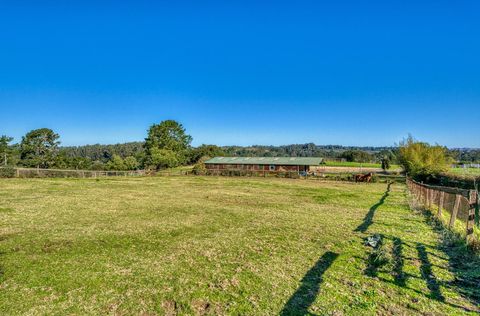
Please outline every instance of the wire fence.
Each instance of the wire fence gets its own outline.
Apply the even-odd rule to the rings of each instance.
[[[474,190],[469,190],[447,187],[432,186],[419,183],[411,179],[407,178],[407,186],[414,200],[426,209],[430,210],[435,216],[446,224],[450,230],[458,232],[466,237],[467,242],[474,238],[478,238],[478,231],[475,227],[475,220],[478,215],[478,191]]]
[[[145,175],[145,170],[121,171],[106,171],[84,170],[76,170],[54,169],[21,168],[14,168],[14,176],[18,178],[89,178],[112,177],[122,177],[141,176]]]

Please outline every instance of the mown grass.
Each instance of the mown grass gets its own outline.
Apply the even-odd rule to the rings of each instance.
[[[29,314],[213,314],[286,315],[335,313],[360,315],[381,314],[460,314],[479,311],[480,289],[466,286],[478,281],[474,267],[461,275],[457,257],[442,242],[441,234],[435,230],[425,215],[409,210],[404,185],[361,184],[254,178],[180,177],[157,177],[153,178],[71,179],[0,179],[0,315]],[[374,250],[364,245],[364,237],[379,233],[383,237],[382,250]]]

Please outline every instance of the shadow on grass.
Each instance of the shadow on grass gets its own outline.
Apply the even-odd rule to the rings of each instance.
[[[430,292],[430,297],[437,300],[441,301],[445,301],[445,297],[441,294],[440,285],[435,277],[432,272],[432,266],[429,260],[425,245],[421,244],[422,243],[417,243],[416,249],[417,247],[418,256],[421,262],[420,270],[422,277],[425,281]]]
[[[302,280],[300,286],[290,298],[279,315],[309,315],[308,308],[312,305],[320,291],[320,286],[323,281],[323,275],[329,268],[337,258],[339,254],[332,252],[326,252],[306,274]]]
[[[372,225],[374,216],[377,209],[382,205],[383,205],[386,199],[389,195],[391,188],[391,183],[389,183],[386,191],[379,201],[374,205],[372,206],[362,222],[355,230],[356,232],[360,232],[365,233],[371,225]]]
[[[480,256],[467,247],[466,243],[463,238],[450,231],[428,210],[418,210],[422,212],[426,222],[430,225],[440,238],[441,243],[438,247],[447,257],[449,270],[454,276],[454,280],[443,285],[456,289],[458,293],[480,308]]]
[[[433,264],[429,261],[429,253],[427,250],[428,246],[421,243],[414,244],[420,261],[420,277],[404,272],[404,260],[403,249],[404,245],[411,247],[407,244],[402,242],[401,238],[393,237],[386,237],[382,235],[382,238],[390,239],[393,241],[392,256],[393,267],[391,272],[395,280],[390,280],[378,275],[381,268],[383,273],[388,271],[384,269],[389,267],[388,262],[379,260],[377,256],[381,253],[381,246],[373,251],[368,258],[367,264],[367,268],[364,272],[366,276],[376,278],[377,280],[410,290],[429,299],[433,299],[455,308],[470,312],[478,312],[478,309],[461,306],[451,302],[447,302],[441,291],[441,286],[450,287],[454,287],[446,282],[439,281],[434,275],[432,271]],[[408,278],[423,279],[426,283],[429,293],[426,293],[418,289],[408,286],[406,282]]]
[[[398,286],[405,287],[406,285],[406,279],[407,277],[403,270],[404,266],[403,249],[403,244],[401,239],[397,237],[393,237],[393,247],[392,251],[393,263],[393,271],[395,282]]]

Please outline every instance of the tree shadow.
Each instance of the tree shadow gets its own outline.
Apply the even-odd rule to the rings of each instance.
[[[312,305],[320,291],[320,285],[323,281],[323,275],[329,268],[337,258],[339,255],[336,253],[330,251],[325,253],[307,273],[303,278],[300,286],[287,302],[280,313],[280,315],[309,315],[308,308]]]
[[[371,225],[372,225],[374,216],[377,209],[382,205],[383,205],[386,199],[389,195],[391,188],[391,183],[389,183],[386,191],[379,201],[376,204],[372,206],[362,222],[355,230],[355,232],[360,232],[365,233]]]
[[[428,288],[430,291],[430,296],[434,299],[441,301],[445,301],[445,297],[441,294],[440,285],[432,271],[432,266],[428,257],[428,254],[424,245],[418,242],[416,247],[421,264],[420,269],[421,274],[426,283]]]

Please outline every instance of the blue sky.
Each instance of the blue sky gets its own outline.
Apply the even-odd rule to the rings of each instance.
[[[49,127],[58,132],[64,145],[123,142],[143,139],[150,124],[166,119],[180,120],[194,138],[194,144],[211,143],[220,145],[283,144],[313,142],[320,144],[366,145],[392,145],[411,133],[415,138],[452,147],[480,147],[480,3],[476,1],[200,1],[66,1],[0,1],[0,134],[13,135],[18,142],[22,135],[34,128]]]

